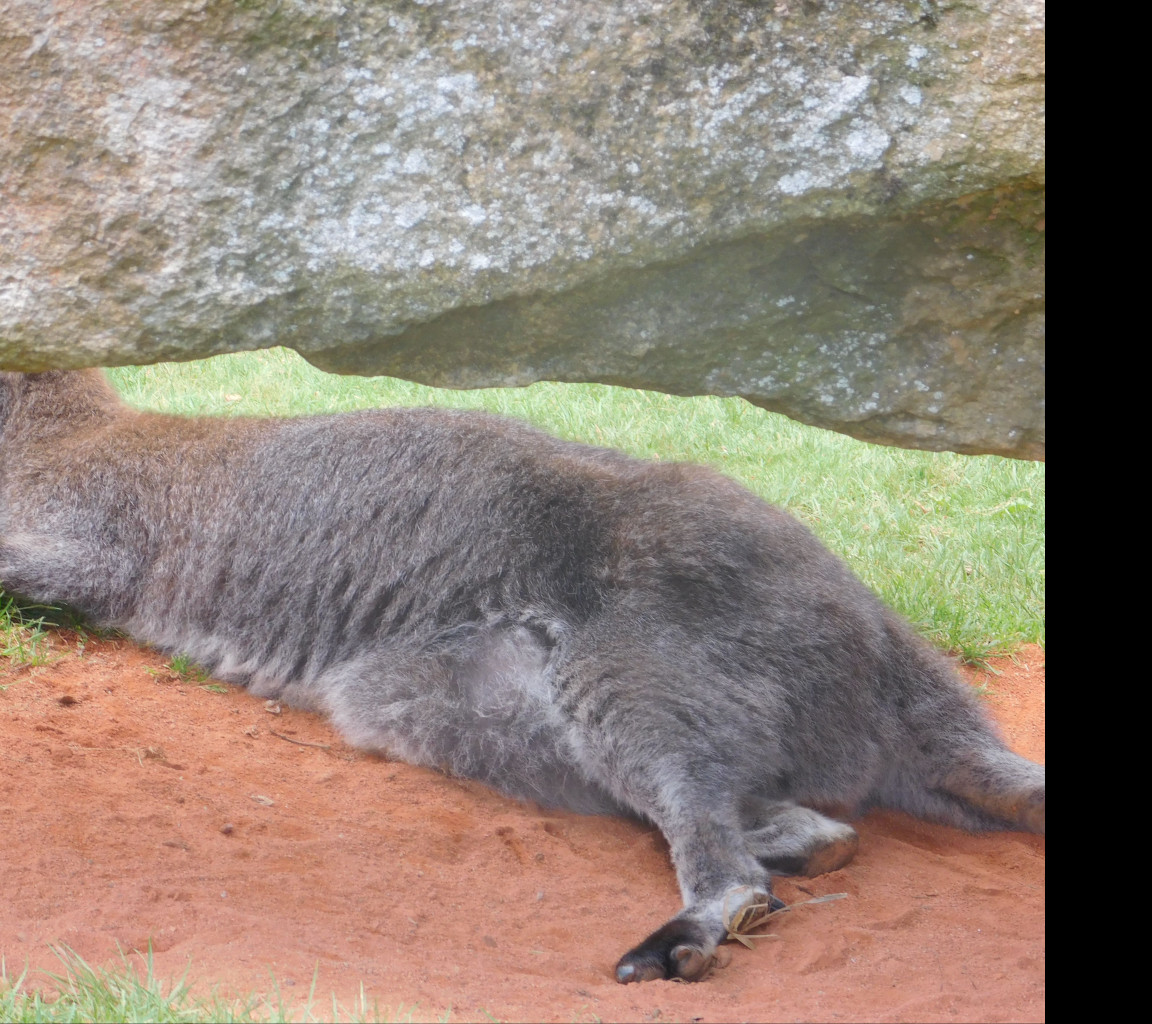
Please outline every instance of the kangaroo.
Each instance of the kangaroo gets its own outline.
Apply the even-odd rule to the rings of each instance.
[[[1044,768],[1010,752],[946,659],[923,642],[800,523],[715,471],[693,465],[653,463],[549,436],[519,422],[481,413],[396,409],[289,419],[180,418],[125,407],[100,370],[0,374],[0,586],[30,599],[73,607],[93,621],[193,660],[257,695],[324,711],[353,745],[486,782],[513,796],[590,813],[630,814],[654,823],[668,839],[684,909],[620,958],[618,981],[704,977],[733,920],[754,920],[782,905],[770,893],[774,874],[814,875],[843,867],[858,848],[856,831],[827,815],[881,805],[968,829],[1044,830]]]

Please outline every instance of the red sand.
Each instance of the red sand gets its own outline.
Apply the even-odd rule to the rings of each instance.
[[[223,993],[270,992],[275,978],[286,1001],[303,1000],[317,970],[317,996],[351,1008],[362,986],[383,1011],[449,1019],[709,1021],[1036,1021],[1044,1018],[1044,839],[1015,833],[972,835],[891,813],[872,813],[859,821],[860,854],[845,870],[814,879],[779,880],[775,890],[787,903],[838,891],[848,898],[780,915],[754,951],[725,945],[726,966],[696,986],[662,982],[620,987],[611,976],[617,956],[678,910],[679,898],[665,843],[655,830],[627,821],[549,811],[502,798],[483,786],[355,752],[316,716],[285,709],[278,715],[238,689],[218,694],[167,672],[164,658],[121,640],[90,640],[79,658],[77,636],[56,633],[51,664],[30,669],[0,661],[3,834],[0,838],[0,949],[9,970],[60,967],[48,944],[66,944],[95,966],[119,963],[117,951],[154,949],[157,974],[194,979]],[[979,679],[1011,745],[1026,756],[1044,760],[1044,654],[1032,646]]]

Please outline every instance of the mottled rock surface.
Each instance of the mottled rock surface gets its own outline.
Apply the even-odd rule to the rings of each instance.
[[[24,368],[158,361],[285,343],[329,370],[387,374],[461,387],[526,383],[538,379],[599,380],[678,392],[728,394],[866,439],[923,448],[1044,457],[1043,4],[1038,0],[969,3],[712,0],[347,0],[0,0],[0,366]]]

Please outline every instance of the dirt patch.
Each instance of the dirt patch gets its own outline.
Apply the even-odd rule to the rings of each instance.
[[[726,965],[703,984],[616,985],[611,972],[618,955],[679,909],[678,893],[664,841],[655,830],[627,821],[549,811],[502,798],[483,786],[360,753],[344,744],[321,719],[167,672],[165,659],[122,640],[87,641],[61,633],[51,663],[30,669],[0,662],[0,792],[5,813],[0,836],[0,951],[9,967],[60,968],[47,945],[65,943],[94,965],[152,947],[158,974],[212,982],[222,992],[269,992],[274,978],[286,999],[303,998],[318,971],[317,992],[351,1005],[363,985],[370,1001],[423,1018],[529,1020],[842,1021],[1036,1021],[1044,1017],[1044,839],[1012,833],[973,835],[886,812],[859,820],[860,853],[847,869],[812,880],[778,880],[777,893],[787,902],[840,891],[848,898],[783,914],[755,950],[724,946]],[[1031,646],[990,674],[971,673],[1016,751],[1044,760],[1044,654]]]

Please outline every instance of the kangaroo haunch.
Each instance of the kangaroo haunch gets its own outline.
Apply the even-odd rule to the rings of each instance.
[[[1044,830],[1044,769],[1008,751],[947,661],[921,641],[798,522],[714,471],[691,465],[654,464],[545,435],[521,423],[476,413],[400,409],[294,419],[179,418],[131,411],[97,371],[0,373],[0,586],[34,600],[71,605],[93,620],[197,661],[219,678],[243,684],[256,694],[323,710],[354,744],[486,782],[510,794],[580,811],[635,814],[658,825],[670,844],[685,908],[618,961],[617,979],[702,978],[732,918],[771,904],[771,875],[828,872],[849,862],[858,844],[855,830],[822,814],[882,805],[962,827]]]

